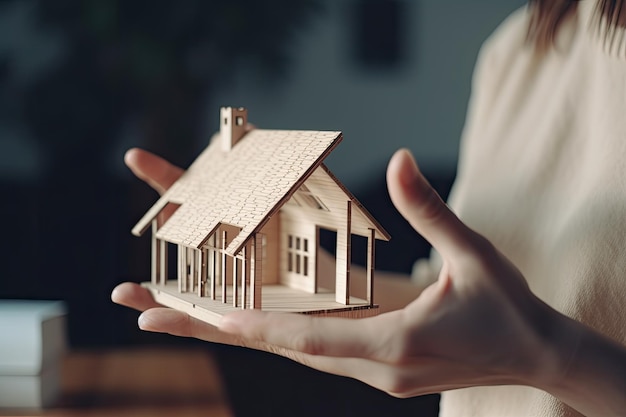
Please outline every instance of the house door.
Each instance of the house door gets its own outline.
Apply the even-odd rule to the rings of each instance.
[[[337,237],[337,231],[326,229],[319,227],[317,231],[318,236],[317,239],[318,243],[317,252],[316,283],[317,287],[316,292],[320,293],[329,292],[334,292],[336,285],[336,259]]]

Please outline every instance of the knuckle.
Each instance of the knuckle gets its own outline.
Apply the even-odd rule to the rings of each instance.
[[[363,322],[370,326],[366,328],[367,334],[377,334],[376,339],[370,339],[370,342],[364,347],[363,356],[372,359],[376,360],[391,366],[400,366],[405,363],[410,356],[411,352],[409,328],[407,325],[406,313],[404,308]]]
[[[393,366],[399,366],[403,365],[406,361],[408,355],[407,352],[407,348],[405,347],[403,342],[395,344],[387,344],[386,352],[384,353],[385,361],[389,364]]]
[[[483,257],[488,256],[493,256],[497,251],[494,245],[487,238],[475,232],[472,238],[472,248],[474,249],[474,253],[478,255],[482,255]]]
[[[323,354],[323,345],[319,341],[319,339],[309,332],[307,331],[297,333],[292,336],[291,345],[295,351],[306,353],[312,355],[318,355]]]
[[[413,345],[411,339],[411,332],[410,323],[412,319],[408,317],[406,309],[403,309],[398,312],[399,314],[400,320],[389,334],[384,343],[386,350],[385,355],[389,364],[399,367],[404,365],[410,358],[412,354],[412,350]]]
[[[257,349],[264,350],[262,344],[257,342],[257,343],[250,341],[249,341],[244,338],[239,336],[235,336],[228,339],[229,343],[235,346],[246,348]]]
[[[263,342],[262,348],[263,346],[263,350],[267,351],[269,353],[282,356],[289,357],[289,351],[284,348],[275,345],[264,343]]]
[[[389,395],[396,398],[400,399],[404,399],[409,398],[413,396],[413,394],[407,391],[408,392],[388,392]]]
[[[314,367],[314,364],[311,359],[309,355],[305,354],[302,352],[275,345],[270,344],[266,343],[261,343],[257,342],[254,347],[273,354],[281,356],[302,364],[309,367]]]
[[[422,203],[420,209],[422,217],[431,221],[435,221],[441,218],[445,214],[448,209],[439,196],[435,191],[429,188],[423,192],[422,199]]]
[[[176,336],[189,337],[197,337],[194,333],[190,315],[180,313],[182,314],[178,314],[172,322],[171,327],[168,331],[168,333]]]
[[[202,326],[205,324],[189,315],[185,314],[181,319],[184,323],[184,325],[180,327],[185,331],[185,336],[194,338],[198,339],[202,339],[203,331]]]
[[[405,398],[409,396],[411,391],[412,387],[410,379],[402,372],[398,368],[394,367],[387,372],[382,384],[381,389],[390,395],[399,398]]]
[[[303,365],[311,368],[315,368],[315,363],[310,356],[302,353],[302,352],[289,351],[285,351],[281,354],[289,359],[290,359]]]

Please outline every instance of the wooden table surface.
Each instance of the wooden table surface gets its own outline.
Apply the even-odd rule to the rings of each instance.
[[[209,352],[200,350],[179,349],[136,349],[128,350],[71,352],[63,361],[62,393],[58,406],[41,411],[25,410],[0,410],[0,415],[108,417],[139,416],[166,416],[189,417],[202,416],[229,417],[233,415],[226,400],[218,370]]]

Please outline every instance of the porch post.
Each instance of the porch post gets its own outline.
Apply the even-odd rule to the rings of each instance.
[[[221,251],[221,282],[222,302],[227,304],[227,268],[226,247],[227,233],[225,230],[222,232]]]
[[[247,274],[247,264],[246,259],[247,253],[245,245],[242,249],[241,273],[241,281],[242,285],[241,296],[241,308],[244,309],[246,308],[247,288],[246,282]]]
[[[237,307],[238,295],[238,282],[237,278],[238,272],[238,264],[239,262],[236,256],[232,256],[233,266],[232,275],[233,295],[232,304],[235,308]]]
[[[167,283],[168,275],[168,243],[164,240],[158,240],[159,246],[159,274],[158,279],[161,285],[165,285]]]
[[[158,283],[159,271],[159,265],[160,267],[159,257],[160,253],[159,248],[159,242],[156,237],[157,229],[157,222],[156,218],[152,220],[151,243],[151,282],[154,286]]]
[[[373,299],[374,295],[374,281],[375,259],[375,229],[370,229],[370,234],[368,237],[367,262],[366,280],[367,296],[367,301],[371,307],[374,303]]]
[[[344,229],[338,229],[337,234],[336,263],[336,302],[345,305],[349,305],[350,297],[349,289],[350,281],[351,253],[351,221],[352,203],[349,199],[347,202],[346,215],[346,224]]]
[[[179,292],[183,292],[183,287],[184,273],[183,271],[185,262],[184,257],[184,247],[180,245],[177,245],[177,267],[178,265],[177,272],[178,290]]]
[[[194,292],[194,284],[196,276],[197,270],[196,272],[196,267],[197,263],[196,262],[197,254],[195,248],[187,248],[187,292]]]
[[[210,296],[213,301],[216,297],[216,282],[218,277],[217,254],[217,232],[215,232],[213,236],[213,246],[210,250],[209,254],[210,258],[209,257],[210,266],[211,278],[210,276],[211,283]]]
[[[203,248],[200,248],[199,251],[197,271],[198,271],[198,286],[197,288],[199,297],[204,297],[205,295],[206,280],[207,274],[207,249]]]
[[[183,260],[182,265],[182,278],[181,283],[182,291],[187,292],[188,290],[188,281],[189,267],[188,252],[188,248],[184,246],[181,246],[182,260]]]
[[[251,290],[250,299],[251,297],[250,304],[251,308],[256,309],[261,309],[262,303],[262,245],[263,237],[261,233],[257,233],[253,236],[252,243],[252,248],[250,256],[250,284]]]

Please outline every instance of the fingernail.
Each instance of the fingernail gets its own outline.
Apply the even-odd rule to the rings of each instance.
[[[133,158],[136,151],[136,148],[131,148],[127,150],[124,155],[124,161],[126,165],[128,165],[132,163],[132,158]]]
[[[149,327],[150,321],[151,320],[142,313],[138,318],[138,327],[142,330],[149,330],[150,326]]]
[[[403,149],[397,152],[397,156],[400,160],[398,161],[399,167],[399,180],[405,185],[413,185],[418,178],[419,172],[416,162],[411,153],[408,149]]]

